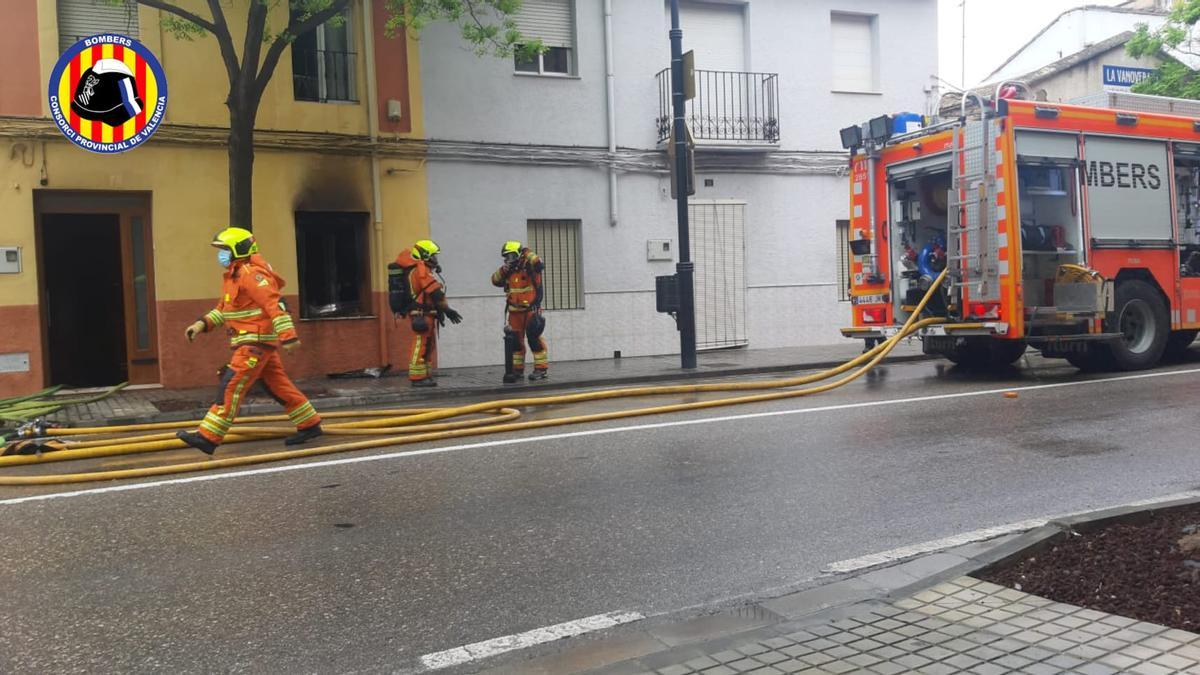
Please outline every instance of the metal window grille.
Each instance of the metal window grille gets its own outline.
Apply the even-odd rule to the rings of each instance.
[[[691,252],[695,267],[694,283],[696,339],[698,349],[715,349],[748,345],[746,326],[746,296],[744,224],[745,220],[745,204],[738,202],[712,201],[699,201],[689,204],[690,236]]]
[[[330,101],[356,101],[356,55],[350,13],[348,9],[336,26],[332,21],[321,25],[308,34],[297,37],[292,46],[293,80],[294,96],[296,100],[321,102]]]
[[[849,240],[850,220],[836,220],[837,273],[838,300],[847,303],[850,299],[850,255]]]
[[[369,214],[358,212],[296,212],[295,217],[299,283],[300,317],[311,319],[360,316],[371,314],[370,292],[368,228]]]
[[[59,38],[59,51],[64,51],[82,38],[108,32],[124,35],[135,39],[139,39],[138,4],[133,0],[126,0],[122,3],[114,4],[106,0],[57,0],[57,14]]]
[[[527,220],[527,245],[540,256],[544,263],[543,281],[544,289],[543,307],[548,310],[565,309],[580,309],[584,308],[583,284],[581,220],[536,220]]]

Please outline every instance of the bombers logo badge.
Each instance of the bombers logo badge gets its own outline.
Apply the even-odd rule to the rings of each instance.
[[[82,39],[61,55],[52,72],[48,87],[50,111],[60,131],[70,140],[84,149],[99,153],[117,153],[129,150],[146,141],[157,129],[163,118],[167,100],[167,83],[163,69],[154,55],[138,41],[118,34],[101,34]]]

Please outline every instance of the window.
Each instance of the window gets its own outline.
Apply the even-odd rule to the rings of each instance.
[[[364,316],[370,314],[368,238],[368,214],[349,212],[297,212],[295,216],[299,280],[300,316],[307,319]]]
[[[575,47],[574,0],[524,0],[520,9],[513,17],[518,29],[524,37],[540,39],[549,50],[530,61],[523,62],[517,57],[513,57],[516,72],[546,75],[570,75],[576,72],[574,55]]]
[[[527,224],[528,246],[539,255],[545,265],[543,276],[544,291],[543,306],[546,310],[583,308],[581,230],[581,220],[529,220]]]
[[[59,51],[64,51],[82,38],[106,32],[115,33],[136,39],[139,39],[138,6],[134,0],[125,0],[115,4],[109,0],[57,0],[57,14],[59,34]]]
[[[842,302],[850,302],[850,275],[849,220],[836,220],[837,277],[836,281],[838,289],[838,300]]]
[[[356,101],[356,57],[350,13],[348,9],[341,17],[326,22],[314,30],[296,38],[292,44],[293,86],[295,100],[323,102],[332,101]],[[293,20],[300,11],[293,5]]]
[[[833,91],[873,93],[879,90],[877,40],[877,17],[873,15],[848,14],[835,12],[831,14],[831,52],[833,67]]]

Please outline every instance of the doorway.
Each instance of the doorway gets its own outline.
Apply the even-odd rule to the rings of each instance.
[[[719,200],[696,200],[689,203],[689,212],[691,256],[695,266],[694,279],[696,335],[697,349],[702,350],[744,346],[748,343],[746,327],[746,297],[747,289],[744,266],[745,254],[745,202]]]
[[[151,236],[149,228],[149,200],[147,194],[75,193],[40,191],[36,197],[40,308],[47,384],[75,387],[102,387],[120,383],[149,384],[159,382]]]

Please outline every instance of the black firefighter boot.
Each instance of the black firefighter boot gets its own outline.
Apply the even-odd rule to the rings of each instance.
[[[214,455],[217,445],[206,438],[198,432],[182,431],[177,431],[176,437],[191,447],[199,450],[210,456]]]
[[[285,443],[288,446],[299,445],[322,435],[323,431],[319,423],[314,426],[299,430],[293,435],[286,438]]]

